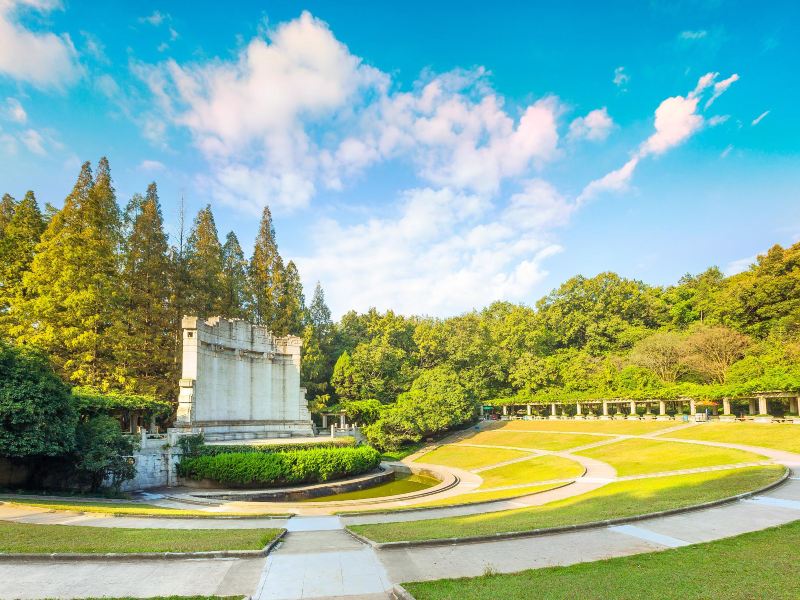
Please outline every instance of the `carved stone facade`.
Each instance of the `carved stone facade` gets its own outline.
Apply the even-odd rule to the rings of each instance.
[[[231,440],[314,435],[305,395],[306,390],[300,387],[301,338],[295,336],[275,337],[265,328],[240,320],[229,320],[219,317],[203,320],[197,317],[183,317],[183,358],[178,411],[175,428],[188,432],[203,432],[207,440]]]

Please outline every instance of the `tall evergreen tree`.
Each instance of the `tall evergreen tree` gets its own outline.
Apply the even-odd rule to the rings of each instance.
[[[210,204],[198,213],[187,241],[186,258],[187,287],[185,300],[187,313],[208,317],[223,314],[224,302],[222,259],[222,250]]]
[[[257,323],[264,325],[271,329],[275,328],[278,311],[280,296],[280,288],[283,277],[283,267],[275,238],[275,232],[269,207],[265,207],[262,214],[259,230],[249,268],[248,275],[253,303],[253,315]]]
[[[310,323],[316,331],[318,336],[325,338],[329,337],[332,333],[333,325],[331,317],[331,312],[325,301],[323,290],[318,280],[314,290],[311,303],[308,309],[308,318]]]
[[[63,209],[53,216],[37,247],[31,270],[22,281],[30,297],[23,306],[23,313],[29,321],[19,336],[22,341],[37,345],[46,350],[69,379],[79,384],[106,387],[113,384],[109,376],[113,368],[113,336],[109,334],[119,316],[118,293],[118,263],[121,234],[120,218],[107,159],[102,158],[98,164],[97,174],[93,181],[91,168],[88,162],[83,165],[74,188],[65,201]]]
[[[171,268],[167,236],[164,231],[163,220],[156,184],[150,183],[145,197],[136,194],[128,205],[126,213],[127,235],[122,263],[121,282],[121,294],[124,307],[119,324],[120,332],[117,336],[116,361],[116,374],[118,382],[125,387],[141,392],[168,395],[174,394],[174,376],[173,338],[174,318],[169,304]]]
[[[12,216],[0,235],[0,335],[13,335],[13,330],[21,325],[23,320],[19,318],[19,310],[26,297],[22,283],[24,274],[30,269],[36,247],[44,230],[44,221],[33,192],[29,190],[22,201],[16,206]]]
[[[6,193],[0,199],[0,238],[2,238],[5,228],[13,217],[16,206],[16,201],[12,196]]]
[[[294,262],[290,260],[287,264],[284,273],[281,295],[280,310],[282,323],[286,333],[297,336],[301,336],[303,332],[305,306],[305,302],[302,285],[299,273]]]
[[[222,248],[222,258],[223,280],[222,314],[230,318],[247,318],[250,304],[248,297],[247,263],[237,237],[232,231],[227,234],[225,243]]]

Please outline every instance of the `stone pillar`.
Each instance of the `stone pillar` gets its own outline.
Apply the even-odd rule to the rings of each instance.
[[[730,415],[731,413],[730,403],[730,399],[728,398],[723,398],[723,415]]]
[[[603,400],[602,403],[602,414],[603,418],[608,418],[608,405],[607,401]]]
[[[334,438],[335,436],[336,424],[334,423],[333,422],[330,426],[330,434],[331,438]]]
[[[637,414],[636,405],[635,401],[630,401],[630,414],[635,416]]]
[[[576,403],[576,414],[577,416],[581,416],[582,414],[582,410],[581,403],[577,402],[579,403]]]
[[[551,403],[551,414],[552,416],[556,416],[557,414],[557,410],[556,405],[555,403]]]
[[[798,414],[798,399],[799,398],[795,397],[789,399],[789,412],[793,414]]]
[[[340,428],[345,429],[347,425],[346,424],[346,417],[344,413],[340,413]]]
[[[508,408],[505,404],[502,408],[502,414],[505,416],[509,415],[508,414]]]
[[[756,400],[754,399],[749,399],[748,404],[749,402],[748,411],[749,415],[755,415],[757,407],[756,406]]]
[[[529,404],[526,405],[527,415],[530,416],[532,415],[532,406]]]
[[[758,396],[758,406],[759,414],[764,415],[769,414],[768,409],[768,399],[764,396]]]
[[[690,407],[690,415],[694,416],[695,414],[696,416],[696,404],[694,399],[690,399],[689,401]]]
[[[664,416],[666,415],[666,403],[664,400],[660,400],[659,403],[659,415]]]

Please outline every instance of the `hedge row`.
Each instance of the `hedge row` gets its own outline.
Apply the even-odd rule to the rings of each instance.
[[[309,442],[289,444],[272,444],[250,445],[246,444],[236,445],[202,445],[197,451],[199,455],[206,456],[211,456],[234,453],[242,454],[249,453],[275,453],[317,449],[325,449],[355,447],[356,443],[355,438],[349,436],[340,438],[332,438],[323,442]]]
[[[178,465],[178,475],[196,480],[206,479],[233,486],[276,486],[322,482],[366,472],[376,468],[380,462],[380,452],[368,446],[337,448],[319,448],[281,452],[237,452],[184,458]]]

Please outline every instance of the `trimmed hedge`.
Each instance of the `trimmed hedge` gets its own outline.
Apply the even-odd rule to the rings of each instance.
[[[206,479],[233,486],[278,486],[322,482],[367,472],[376,468],[380,462],[380,452],[368,446],[337,448],[319,448],[281,452],[236,452],[185,458],[178,464],[178,475],[195,480]]]
[[[309,442],[290,444],[234,445],[204,445],[199,448],[198,453],[201,456],[211,456],[234,453],[240,454],[253,453],[276,453],[318,449],[344,448],[356,446],[356,442],[355,437],[349,437],[335,438],[322,442]]]

